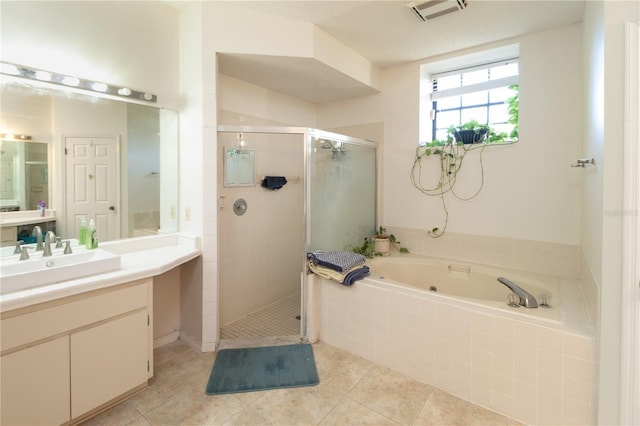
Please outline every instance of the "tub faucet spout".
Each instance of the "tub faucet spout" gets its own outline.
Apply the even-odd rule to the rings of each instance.
[[[500,277],[496,279],[508,288],[519,297],[519,304],[527,308],[537,308],[538,304],[535,298],[529,293],[516,284],[509,280],[503,277]]]

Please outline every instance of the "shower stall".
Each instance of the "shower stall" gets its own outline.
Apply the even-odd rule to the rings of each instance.
[[[373,142],[315,129],[290,127],[223,126],[218,126],[218,174],[219,320],[221,341],[265,340],[298,341],[306,336],[306,317],[305,312],[306,252],[314,250],[345,250],[351,245],[359,245],[365,237],[373,234],[376,226],[376,175],[377,145]]]

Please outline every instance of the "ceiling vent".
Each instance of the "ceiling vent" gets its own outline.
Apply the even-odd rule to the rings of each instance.
[[[448,14],[456,11],[465,9],[467,6],[468,0],[430,0],[422,2],[412,2],[406,5],[412,9],[421,21],[431,20],[440,16]]]

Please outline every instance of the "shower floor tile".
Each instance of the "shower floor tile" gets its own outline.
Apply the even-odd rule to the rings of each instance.
[[[295,336],[299,337],[300,333],[300,293],[297,293],[281,300],[221,328],[221,340],[234,339],[247,339],[278,336]]]

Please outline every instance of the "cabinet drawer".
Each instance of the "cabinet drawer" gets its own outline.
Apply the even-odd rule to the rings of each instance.
[[[1,323],[1,331],[2,351],[4,352],[13,348],[76,329],[147,306],[148,302],[148,289],[151,284],[151,280],[141,280],[139,284],[90,296],[39,310],[3,319]]]

